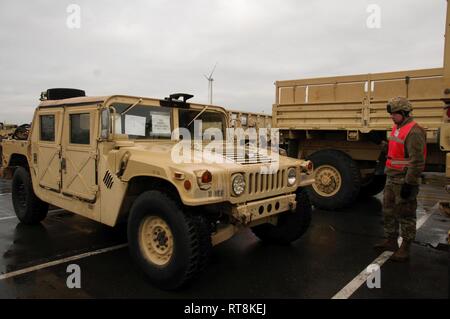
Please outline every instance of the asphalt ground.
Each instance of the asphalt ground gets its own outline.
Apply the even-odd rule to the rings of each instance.
[[[416,239],[412,246],[411,259],[405,263],[396,263],[384,256],[377,278],[371,277],[372,283],[378,282],[377,287],[369,288],[366,278],[371,274],[365,270],[381,255],[372,249],[373,244],[381,240],[383,235],[381,204],[381,195],[371,198],[359,199],[352,207],[339,211],[313,210],[313,223],[307,233],[299,240],[287,247],[262,244],[249,230],[244,230],[231,239],[214,247],[210,264],[197,280],[183,290],[172,292],[162,291],[152,286],[131,259],[126,246],[126,232],[124,226],[110,228],[69,212],[52,208],[47,218],[39,226],[28,226],[18,223],[12,207],[9,181],[0,180],[0,298],[126,298],[175,299],[270,298],[296,299],[325,298],[428,298],[449,299],[449,255],[447,233],[450,228],[450,219],[438,211],[436,202],[450,197],[440,186],[422,185],[417,213],[419,227]],[[81,288],[68,288],[67,281],[69,275],[68,268],[72,263],[78,265],[81,272]]]

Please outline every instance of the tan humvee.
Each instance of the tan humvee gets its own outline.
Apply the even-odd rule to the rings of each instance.
[[[257,236],[265,241],[286,244],[298,239],[306,230],[310,222],[311,206],[303,188],[313,183],[311,162],[279,156],[278,170],[265,174],[261,170],[273,164],[271,154],[257,154],[252,161],[248,160],[249,149],[245,148],[245,156],[230,156],[226,153],[218,154],[225,160],[221,163],[194,162],[180,163],[173,159],[173,149],[182,142],[177,138],[171,138],[171,132],[177,128],[189,128],[194,119],[202,120],[205,127],[214,127],[222,131],[228,126],[227,112],[221,107],[188,103],[189,95],[177,94],[163,100],[129,96],[85,97],[83,91],[68,89],[52,89],[43,95],[35,112],[28,140],[20,141],[11,139],[3,141],[2,176],[12,176],[12,196],[15,211],[21,222],[29,224],[38,223],[46,217],[49,203],[113,227],[121,221],[128,221],[128,240],[131,254],[155,285],[167,289],[174,289],[189,281],[203,268],[212,246],[228,239],[243,227],[250,227]]]

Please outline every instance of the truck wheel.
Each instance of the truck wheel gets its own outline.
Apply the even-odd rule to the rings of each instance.
[[[384,189],[386,181],[386,175],[374,175],[370,177],[370,178],[366,183],[362,182],[360,193],[360,196],[368,197],[377,195],[379,193]]]
[[[25,224],[36,224],[42,221],[47,216],[48,208],[48,203],[41,201],[35,194],[33,188],[30,174],[24,167],[19,167],[15,169],[12,181],[12,197],[13,205],[16,215],[21,222]]]
[[[207,262],[211,248],[211,234],[205,221],[200,216],[192,216],[183,212],[179,203],[162,192],[153,190],[142,193],[136,200],[131,209],[128,224],[128,239],[130,251],[133,258],[142,269],[153,284],[163,289],[170,290],[179,288],[191,281],[204,267]]]
[[[309,158],[314,164],[315,182],[312,186],[308,188],[308,192],[313,205],[320,208],[329,210],[342,208],[352,203],[357,197],[359,193],[361,185],[361,177],[360,172],[356,164],[351,157],[341,151],[333,150],[322,150],[312,154]]]
[[[287,212],[279,214],[277,225],[274,225],[269,223],[256,226],[251,228],[254,234],[264,242],[286,245],[300,238],[305,233],[309,226],[311,221],[311,205],[306,190],[302,189],[297,192],[296,199],[297,203],[295,212]]]

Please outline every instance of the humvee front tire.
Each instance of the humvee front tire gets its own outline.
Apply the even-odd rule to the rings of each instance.
[[[30,174],[24,167],[17,167],[14,172],[12,183],[12,196],[13,206],[17,217],[22,223],[31,225],[32,224],[37,224],[44,220],[47,215],[48,209],[48,203],[41,200],[35,195]]]
[[[279,214],[277,225],[275,225],[268,223],[256,226],[251,228],[254,234],[264,242],[277,244],[286,245],[300,238],[305,233],[309,226],[311,221],[311,212],[312,210],[309,198],[305,189],[302,189],[297,192],[296,197],[297,204],[294,212],[287,212]]]
[[[183,212],[178,202],[160,191],[153,190],[142,193],[136,200],[131,209],[128,224],[128,242],[131,255],[147,276],[152,283],[162,289],[171,290],[179,288],[190,282],[205,267],[211,248],[211,235],[206,224],[201,217],[189,215]]]

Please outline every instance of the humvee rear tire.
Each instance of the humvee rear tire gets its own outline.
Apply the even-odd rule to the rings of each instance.
[[[308,159],[313,162],[316,182],[308,188],[308,193],[312,203],[316,207],[327,210],[338,209],[347,206],[355,201],[360,191],[361,183],[361,176],[359,168],[353,159],[343,152],[336,150],[329,149],[319,151],[312,154]]]
[[[254,234],[264,242],[277,244],[286,245],[300,238],[305,233],[309,226],[311,221],[311,212],[312,210],[308,195],[305,189],[297,190],[296,198],[297,204],[294,212],[287,212],[279,214],[277,225],[275,225],[268,223],[256,226],[251,228]]]
[[[375,196],[376,195],[380,193],[384,189],[386,181],[386,175],[373,175],[367,183],[361,185],[360,196],[365,197]]]
[[[31,177],[28,171],[24,167],[19,167],[15,169],[12,181],[12,197],[13,205],[16,215],[21,222],[25,224],[37,224],[43,220],[44,220],[47,215],[48,209],[48,203],[41,200],[36,196],[33,189]]]
[[[206,223],[201,217],[188,214],[183,211],[179,202],[160,191],[153,190],[142,193],[133,203],[128,220],[128,242],[131,255],[147,276],[152,283],[162,289],[173,290],[188,284],[205,266],[211,250],[211,234]]]

